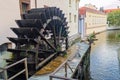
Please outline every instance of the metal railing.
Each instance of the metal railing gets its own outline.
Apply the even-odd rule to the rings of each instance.
[[[87,72],[89,68],[90,62],[90,53],[91,47],[89,47],[86,52],[85,52],[83,56],[82,55],[80,61],[75,70],[73,70],[69,64],[70,59],[69,61],[70,57],[65,61],[63,61],[65,62],[61,64],[53,73],[49,75],[49,79],[51,80],[56,79],[71,80],[85,80],[83,79],[87,80],[86,76],[89,77],[89,74],[88,76]],[[62,68],[64,67],[65,74],[63,78],[63,76],[54,75]],[[67,71],[68,67],[72,73],[71,77],[69,79],[67,75],[70,75],[66,73],[69,73]],[[71,55],[72,58],[74,55]],[[78,76],[79,77],[74,77],[74,76]]]
[[[53,80],[53,78],[61,79],[66,80],[79,80],[77,79],[67,78],[67,74],[68,76],[67,72],[67,68],[69,68],[73,74],[73,71],[69,64],[68,65],[68,60],[67,60],[63,63],[51,74],[50,74],[49,78],[50,76],[50,80]],[[65,70],[65,74],[64,77],[59,76],[55,75],[63,66]]]
[[[3,73],[3,76],[4,80],[11,80],[15,78],[21,74],[25,72],[26,80],[28,80],[28,73],[27,62],[27,58],[25,58],[23,59],[18,61],[14,63],[3,68],[0,68],[0,73],[4,72]],[[19,72],[12,76],[8,78],[8,75],[7,70],[12,67],[20,63],[23,63],[24,61],[24,66],[25,68]]]
[[[74,73],[74,72],[69,64],[69,61],[72,61],[69,59],[71,59],[76,55],[74,54],[70,55],[57,69],[51,74],[50,73],[49,79],[52,80],[56,78],[57,79],[70,80],[77,80],[79,79],[68,78],[68,74],[66,73],[68,73],[67,69],[69,68],[72,73]],[[65,73],[64,77],[55,75],[59,70],[63,68],[64,66],[64,72],[65,70],[64,74]]]
[[[77,68],[74,72],[72,76],[72,78],[76,78],[80,80],[89,80],[90,78],[90,55],[91,47],[89,47],[85,53],[81,58],[81,60],[78,66],[77,67]],[[76,75],[77,75],[77,76],[76,77]]]

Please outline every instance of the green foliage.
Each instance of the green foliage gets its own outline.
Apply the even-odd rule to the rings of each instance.
[[[88,38],[90,40],[92,40],[96,38],[95,33],[93,33],[89,35]]]
[[[116,27],[120,26],[120,10],[115,10],[117,11],[114,11],[108,14],[107,22],[108,20],[109,22],[109,26],[118,26]]]

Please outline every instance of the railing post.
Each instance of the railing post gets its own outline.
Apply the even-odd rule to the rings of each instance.
[[[67,77],[67,61],[65,64],[65,77]]]
[[[52,80],[52,76],[48,77],[51,79],[49,80]]]
[[[8,80],[7,70],[5,68],[4,73],[4,79],[7,80]]]
[[[26,80],[28,80],[28,71],[27,62],[27,58],[25,58],[25,71],[26,75],[25,73],[26,77]]]

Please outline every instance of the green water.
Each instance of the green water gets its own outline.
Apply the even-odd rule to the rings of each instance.
[[[101,33],[100,34],[96,36],[98,40],[98,41],[95,42],[95,45],[92,45],[91,58],[90,65],[91,79],[94,80],[120,80],[120,30],[116,30],[112,31],[108,31]]]
[[[1,53],[0,54],[0,67],[3,67],[7,64],[5,60],[6,59],[12,58],[11,57],[12,54],[9,52],[5,51]]]

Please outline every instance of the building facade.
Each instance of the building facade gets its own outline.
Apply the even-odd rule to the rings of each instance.
[[[36,5],[32,5],[32,8],[36,8],[34,7],[40,8],[45,6],[54,7],[60,8],[60,10],[62,10],[65,15],[65,16],[67,19],[68,24],[70,33],[69,32],[69,36],[73,36],[77,34],[78,34],[78,16],[79,2],[81,0],[30,0],[33,2],[31,3],[36,3]]]
[[[22,14],[28,10],[32,8],[41,8],[45,6],[45,5],[48,6],[53,7],[51,6],[57,7],[61,9],[65,15],[65,16],[67,19],[68,24],[70,33],[69,32],[69,36],[72,36],[77,34],[78,32],[78,12],[79,4],[79,0],[3,0],[5,1],[0,0],[0,7],[1,11],[0,16],[1,14],[0,23],[0,28],[1,26],[0,33],[0,41],[1,39],[0,44],[1,44],[5,42],[9,42],[8,41],[6,37],[11,36],[15,36],[13,32],[10,29],[10,27],[17,27],[16,22],[15,24],[15,20],[21,19],[22,18],[21,15]],[[7,6],[8,5],[10,6]]]
[[[29,4],[31,4],[30,0],[3,0],[5,1],[1,0],[0,1],[0,11],[1,9],[0,16],[1,14],[0,23],[0,44],[8,42],[8,41],[7,37],[11,36],[15,36],[15,34],[9,29],[12,27],[17,27],[17,23],[16,25],[15,20],[21,19],[21,14],[25,12],[27,10],[29,10],[31,5]]]
[[[107,15],[104,13],[99,11],[94,8],[85,7],[81,7],[79,10],[79,16],[80,14],[79,19],[79,24],[80,22],[79,26],[80,24],[79,29],[80,34],[81,32],[82,37],[86,36],[94,32],[97,33],[101,32],[105,30],[106,30],[107,22]]]

